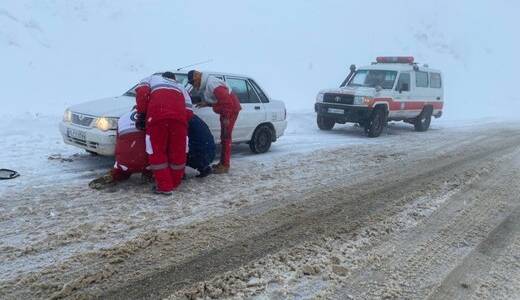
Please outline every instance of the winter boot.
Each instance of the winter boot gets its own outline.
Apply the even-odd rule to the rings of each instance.
[[[145,184],[153,183],[154,181],[153,173],[149,171],[145,171],[141,173],[141,181],[144,185]]]
[[[93,189],[100,190],[115,185],[116,183],[111,173],[110,173],[103,176],[93,180],[89,183],[89,187]]]
[[[211,174],[212,172],[212,168],[210,166],[206,166],[206,167],[199,169],[198,168],[199,173],[200,174],[195,177],[202,178],[203,178]]]
[[[167,196],[169,196],[173,195],[173,191],[162,191],[158,190],[156,186],[155,185],[152,189],[152,192],[155,194]]]
[[[212,173],[217,174],[224,174],[229,172],[229,166],[225,166],[225,165],[218,163],[220,164],[213,165]]]

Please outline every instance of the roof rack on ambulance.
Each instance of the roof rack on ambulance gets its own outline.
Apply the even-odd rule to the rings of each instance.
[[[376,58],[376,62],[372,64],[383,63],[393,63],[410,64],[414,64],[414,57],[412,56],[380,56]]]

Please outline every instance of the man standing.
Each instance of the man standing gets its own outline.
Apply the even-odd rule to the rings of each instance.
[[[137,129],[146,130],[145,144],[149,162],[149,169],[153,171],[156,183],[155,193],[167,195],[171,195],[173,190],[179,186],[183,178],[186,161],[187,124],[193,114],[191,108],[191,99],[184,87],[175,81],[175,75],[169,71],[160,75],[153,75],[142,80],[136,88],[137,117],[136,124]]]
[[[195,89],[200,91],[203,98],[201,102],[197,104],[197,107],[212,107],[214,112],[220,115],[221,133],[221,152],[220,163],[213,166],[213,173],[217,174],[228,173],[230,166],[230,162],[232,138],[232,132],[239,113],[241,109],[240,103],[237,96],[225,82],[213,76],[207,75],[195,70],[188,71],[188,81]]]

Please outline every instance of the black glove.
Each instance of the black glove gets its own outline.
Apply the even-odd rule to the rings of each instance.
[[[199,103],[202,102],[202,97],[199,95],[195,95],[191,96],[192,105],[193,103],[194,105]]]
[[[137,113],[136,116],[135,127],[139,130],[145,130],[146,124],[146,115],[142,113]]]

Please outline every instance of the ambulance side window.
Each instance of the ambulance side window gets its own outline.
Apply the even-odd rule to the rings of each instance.
[[[441,88],[442,84],[441,81],[441,77],[440,73],[432,73],[434,72],[430,73],[430,87],[433,88]]]
[[[428,74],[427,72],[417,71],[415,72],[416,78],[416,87],[423,88],[428,88]]]
[[[399,77],[398,82],[396,88],[397,91],[410,91],[410,73],[401,73]]]

